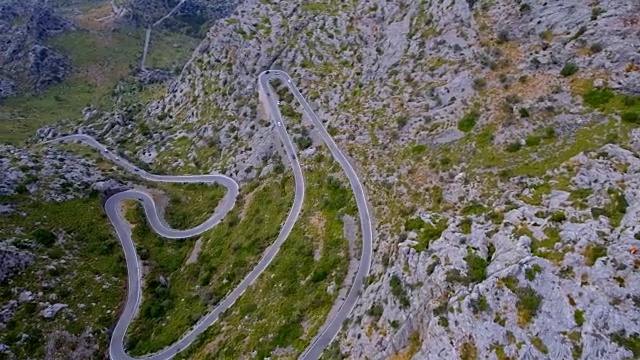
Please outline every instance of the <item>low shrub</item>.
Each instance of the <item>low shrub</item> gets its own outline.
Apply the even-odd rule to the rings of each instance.
[[[529,146],[536,146],[540,144],[541,142],[541,138],[538,136],[531,135],[533,136],[528,136],[525,140],[526,145]]]
[[[635,112],[624,112],[626,113],[622,113],[621,116],[622,121],[629,123],[638,123],[640,120],[640,114],[639,114]]]
[[[477,121],[478,114],[474,112],[471,112],[467,114],[461,118],[458,123],[458,128],[460,131],[467,132],[471,131],[475,126]]]
[[[575,63],[569,62],[567,62],[564,66],[560,73],[562,76],[567,77],[568,77],[578,72],[579,68],[578,67]]]
[[[521,143],[519,141],[515,141],[515,142],[510,143],[506,146],[505,150],[508,152],[515,152],[519,151],[522,147]]]

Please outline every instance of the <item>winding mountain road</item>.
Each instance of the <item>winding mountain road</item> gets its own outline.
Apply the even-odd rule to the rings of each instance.
[[[156,353],[140,357],[145,359],[162,360],[170,359],[187,347],[203,332],[218,320],[220,314],[230,308],[236,301],[269,265],[290,233],[301,211],[305,189],[303,174],[278,106],[276,94],[268,83],[273,79],[279,79],[287,86],[301,106],[304,113],[314,124],[333,155],[345,172],[353,189],[359,213],[363,243],[358,270],[346,297],[339,306],[335,316],[328,319],[310,345],[299,357],[304,360],[314,360],[319,358],[324,350],[333,340],[353,308],[369,272],[372,254],[373,231],[363,187],[355,171],[326,130],[287,73],[271,69],[260,74],[258,81],[260,99],[269,115],[291,161],[295,180],[295,194],[292,207],[275,242],[269,246],[256,266],[231,293],[179,340],[170,346]],[[210,218],[193,229],[178,230],[167,227],[159,218],[156,204],[150,195],[140,190],[127,190],[109,197],[105,203],[105,210],[116,231],[125,253],[128,275],[128,296],[124,310],[113,332],[109,349],[110,357],[115,360],[130,360],[135,359],[127,354],[124,348],[124,339],[126,331],[139,309],[141,298],[141,265],[131,235],[131,229],[118,210],[118,204],[126,198],[142,202],[150,226],[161,236],[172,239],[193,237],[216,226],[234,206],[238,193],[238,184],[232,179],[221,174],[179,176],[150,174],[118,156],[88,135],[77,134],[62,137],[48,141],[43,144],[64,141],[81,141],[97,149],[102,155],[142,178],[150,181],[180,183],[217,183],[227,188],[227,193]]]

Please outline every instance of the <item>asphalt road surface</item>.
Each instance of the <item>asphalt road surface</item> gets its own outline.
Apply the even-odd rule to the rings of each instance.
[[[235,302],[269,265],[290,233],[301,211],[305,189],[303,174],[280,112],[275,93],[268,83],[272,79],[277,78],[285,83],[301,106],[304,113],[314,124],[336,160],[341,165],[349,180],[354,193],[359,213],[363,240],[362,252],[359,267],[351,288],[336,314],[325,323],[310,345],[299,358],[306,360],[318,359],[339,332],[342,324],[353,308],[369,272],[372,253],[372,244],[373,238],[371,221],[362,184],[354,170],[296,87],[289,75],[281,71],[272,70],[261,73],[258,80],[260,99],[264,105],[284,146],[284,150],[291,162],[295,180],[295,193],[292,207],[275,242],[269,246],[256,266],[231,293],[179,340],[170,346],[156,353],[143,356],[144,359],[162,360],[170,359],[190,345],[200,334],[217,321],[220,315],[232,306]],[[105,203],[105,210],[116,231],[125,253],[128,275],[128,296],[124,310],[113,332],[109,349],[110,357],[115,360],[126,360],[135,359],[127,354],[124,348],[124,339],[126,331],[138,311],[141,299],[141,264],[131,237],[131,229],[118,210],[118,205],[122,200],[131,199],[142,203],[150,226],[161,236],[171,239],[187,238],[199,235],[217,225],[234,206],[238,193],[238,185],[233,179],[220,174],[176,176],[151,174],[135,166],[111,151],[88,135],[78,134],[61,137],[44,143],[67,141],[81,141],[95,148],[105,157],[144,179],[152,181],[178,183],[217,183],[227,188],[227,193],[210,218],[194,228],[185,230],[177,230],[168,227],[160,220],[155,202],[147,193],[139,190],[129,190],[112,195]]]
[[[276,70],[262,72],[259,78],[260,88],[268,93],[268,101],[266,105],[270,108],[278,109],[276,95],[267,84],[273,78],[279,79],[287,86],[301,106],[304,115],[313,122],[323,140],[329,148],[334,158],[340,165],[347,175],[354,194],[359,213],[363,243],[359,266],[351,288],[335,316],[327,321],[307,349],[301,354],[300,359],[307,360],[317,360],[334,339],[352,310],[364,285],[364,280],[368,275],[372,257],[373,231],[363,186],[354,169],[335,143],[323,125],[299,91],[287,72]],[[277,120],[282,121],[280,115]]]

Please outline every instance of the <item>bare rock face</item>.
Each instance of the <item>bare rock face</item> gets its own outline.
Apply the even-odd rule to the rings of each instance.
[[[0,3],[0,98],[5,98],[26,91],[38,92],[53,84],[61,82],[68,71],[70,66],[69,58],[44,45],[43,41],[47,36],[64,31],[73,30],[73,25],[54,13],[51,7],[46,4],[36,0],[12,1]]]
[[[23,270],[28,266],[34,263],[35,257],[33,254],[26,250],[16,247],[13,240],[4,240],[0,242],[0,284],[7,281],[15,274]]]
[[[36,91],[40,91],[48,86],[62,82],[63,79],[69,69],[70,63],[68,58],[56,52],[49,47],[40,45],[34,45],[29,52],[28,58],[29,66],[29,81],[32,89]]]
[[[8,145],[0,145],[0,195],[8,196],[25,193],[33,195],[41,195],[44,201],[61,201],[79,197],[86,196],[92,186],[96,183],[104,180],[102,173],[91,160],[83,159],[74,154],[60,151],[53,147],[46,149],[40,153]],[[56,128],[46,127],[37,132],[44,138],[53,138],[57,133]]]
[[[178,28],[185,28],[188,35],[203,35],[207,28],[206,24],[211,24],[216,20],[224,17],[230,14],[242,0],[216,0],[212,1],[194,0],[176,0],[161,2],[150,0],[126,0],[118,11],[120,21],[138,27],[147,27],[153,24],[181,3],[174,12],[175,15],[167,18],[159,25],[165,28],[173,29]]]
[[[41,311],[41,315],[46,319],[53,319],[56,315],[57,313],[63,309],[68,307],[68,304],[57,303],[47,307],[43,310]]]
[[[79,335],[74,335],[67,332],[58,330],[53,332],[47,339],[47,342],[45,348],[45,358],[50,359],[56,359],[63,358],[73,360],[87,359],[95,357],[95,351],[98,350],[98,345],[96,340],[91,333],[91,331],[86,331]]]
[[[569,188],[565,190],[550,190],[539,203],[530,204],[523,200],[532,195],[529,188],[505,195],[514,202],[509,207],[496,206],[494,212],[505,211],[499,222],[484,215],[467,218],[455,216],[444,223],[441,235],[424,250],[417,248],[419,234],[412,232],[399,244],[397,253],[379,279],[364,291],[343,344],[345,352],[354,358],[383,359],[395,354],[410,353],[417,359],[457,359],[470,352],[484,358],[497,351],[512,358],[622,358],[634,356],[623,340],[640,332],[640,296],[640,262],[630,249],[638,244],[640,204],[640,156],[616,145],[607,145],[596,151],[577,155],[564,166],[547,173],[548,177],[569,177]],[[535,186],[544,184],[543,180],[513,178],[513,182]],[[439,215],[427,213],[418,216],[428,224],[437,224]],[[376,306],[383,308],[374,318],[370,309]],[[616,207],[615,212],[610,211],[612,202]]]

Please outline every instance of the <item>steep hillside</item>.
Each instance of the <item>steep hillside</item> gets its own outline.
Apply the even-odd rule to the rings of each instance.
[[[349,320],[326,357],[364,359],[592,358],[637,359],[640,334],[637,284],[640,259],[630,251],[640,244],[637,225],[640,122],[640,6],[634,1],[443,0],[399,1],[307,1],[247,0],[228,17],[215,23],[177,78],[165,87],[147,88],[123,81],[114,93],[118,108],[92,111],[89,116],[39,131],[40,138],[77,130],[94,135],[152,171],[166,173],[222,172],[242,183],[246,211],[282,217],[291,195],[291,177],[282,160],[279,142],[257,99],[257,74],[271,68],[287,71],[362,176],[376,222],[375,256],[367,286]],[[297,227],[270,270],[229,312],[181,356],[185,358],[295,358],[305,347],[327,313],[345,274],[347,248],[354,210],[344,182],[314,130],[285,89],[278,87],[283,114],[302,157],[312,193]],[[205,266],[209,259],[164,269],[152,258],[149,275],[178,280],[165,287],[148,286],[145,297],[167,299],[167,304],[142,314],[127,345],[136,354],[157,350],[175,340],[250,268],[280,220],[235,226],[237,218],[202,239],[220,263],[220,269]],[[239,255],[228,251],[229,239],[243,239],[247,227],[260,238]],[[141,230],[140,239],[153,248],[160,242]],[[257,197],[271,206],[251,207]],[[186,258],[186,247],[171,250]],[[132,211],[131,222],[143,225]],[[327,246],[335,250],[318,257]]]
[[[255,94],[255,74],[270,67],[289,71],[364,175],[378,221],[377,253],[370,284],[341,342],[341,351],[355,358],[388,356],[472,358],[494,353],[498,356],[590,356],[597,353],[624,357],[632,354],[637,312],[605,295],[608,291],[570,289],[562,281],[583,276],[617,289],[623,281],[633,295],[634,261],[629,251],[635,239],[605,237],[625,231],[632,223],[602,223],[601,236],[580,242],[576,237],[585,215],[576,216],[566,196],[580,197],[591,208],[613,208],[628,195],[616,186],[592,200],[585,193],[598,191],[593,185],[571,181],[573,172],[553,183],[563,165],[584,151],[596,151],[607,143],[628,144],[638,109],[634,96],[639,89],[636,6],[630,2],[568,3],[487,1],[312,3],[267,2],[244,3],[235,15],[214,27],[178,80],[169,87],[168,97],[152,104],[143,121],[150,130],[145,139],[133,132],[135,121],[125,129],[112,128],[105,138],[142,144],[130,150],[158,168],[210,168],[240,178],[252,178],[269,167],[272,144],[266,128],[256,118],[259,111]],[[598,318],[598,310],[629,319],[601,332],[607,340],[598,346],[587,325]],[[592,273],[586,264],[627,269],[605,278],[602,272]],[[493,338],[486,336],[488,324],[512,324]],[[496,290],[497,283],[510,276],[518,280],[510,289]],[[594,220],[617,216],[616,210],[595,211]],[[285,103],[285,114],[296,120],[296,104]],[[508,308],[520,296],[530,309]],[[605,263],[595,259],[620,253],[620,257]],[[551,284],[566,287],[566,294],[560,296]],[[478,274],[468,272],[467,263],[479,267]],[[567,319],[565,325],[557,319],[561,308]],[[521,196],[538,206],[528,210]],[[594,308],[588,299],[611,306]],[[519,213],[539,215],[518,220]],[[526,284],[539,273],[540,283]],[[468,315],[469,301],[478,309]]]
[[[55,13],[51,7],[35,1],[19,2],[13,0],[0,4],[0,47],[2,51],[0,66],[0,99],[15,95],[19,92],[30,91],[41,91],[46,87],[61,82],[69,70],[69,60],[51,48],[46,46],[43,42],[47,36],[73,29],[73,25]]]

